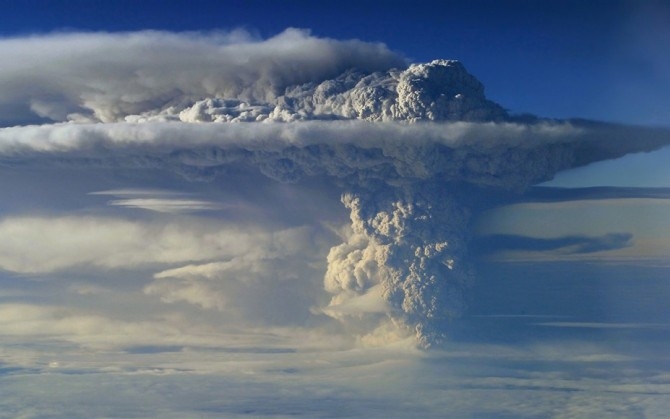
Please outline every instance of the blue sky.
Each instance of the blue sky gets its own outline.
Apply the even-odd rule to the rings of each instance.
[[[637,126],[670,126],[669,5],[660,1],[337,1],[41,1],[7,3],[0,18],[0,176],[0,417],[224,417],[228,416],[389,417],[661,417],[670,411],[670,309],[669,149],[636,154],[561,172],[548,185],[567,190],[528,188],[578,159],[599,160],[670,140],[668,131]],[[439,58],[457,58],[486,86],[488,98],[513,111],[551,118],[574,117],[614,122],[620,125],[540,121],[535,123],[357,121],[376,103],[400,108],[400,76],[389,68],[403,62],[396,54],[416,63]],[[382,98],[350,95],[336,76],[352,64],[379,73],[366,81],[389,89]],[[339,89],[346,91],[320,107],[306,100]],[[423,80],[430,67],[416,67],[401,74]],[[297,94],[276,98],[288,85]]]

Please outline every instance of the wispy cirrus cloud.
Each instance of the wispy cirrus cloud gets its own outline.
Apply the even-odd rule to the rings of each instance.
[[[187,194],[162,190],[124,189],[126,190],[112,190],[93,192],[90,195],[100,195],[113,196],[117,198],[109,201],[108,205],[126,208],[135,208],[164,213],[185,213],[203,211],[214,211],[226,208],[224,204],[211,201],[195,199]]]

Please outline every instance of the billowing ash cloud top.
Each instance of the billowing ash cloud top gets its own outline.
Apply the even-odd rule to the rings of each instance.
[[[115,34],[99,33],[70,33],[0,40],[0,51],[5,63],[0,71],[3,89],[0,98],[1,121],[5,126],[15,121],[96,121],[109,122],[123,120],[125,116],[186,107],[205,98],[232,98],[249,103],[271,103],[289,87],[333,78],[352,67],[367,73],[405,66],[404,60],[381,44],[314,38],[306,31],[289,29],[263,42],[243,30],[224,33],[172,33],[151,31]]]
[[[407,66],[404,60],[380,44],[313,38],[305,31],[290,29],[266,41],[255,40],[243,32],[210,35],[192,34],[180,35],[158,32],[119,34],[71,34],[0,41],[0,51],[10,64],[0,71],[4,87],[0,101],[4,122],[38,120],[92,122],[163,120],[180,120],[185,122],[286,121],[313,119],[364,119],[376,121],[401,120],[503,120],[507,115],[501,107],[485,99],[483,86],[458,61],[438,60],[431,63]]]
[[[369,74],[360,69],[352,68],[334,78],[317,83],[312,82],[290,88],[270,102],[250,102],[239,99],[203,99],[183,109],[171,107],[156,114],[152,112],[128,119],[178,119],[185,122],[290,121],[321,119],[360,119],[374,121],[410,121],[463,120],[472,121],[505,119],[506,114],[503,108],[485,98],[483,85],[466,71],[460,61],[436,60],[430,63],[412,65],[405,70],[395,69]]]
[[[549,179],[560,170],[637,151],[651,150],[670,142],[667,131],[582,122],[534,120],[525,123],[508,115],[502,107],[485,98],[483,85],[457,61],[441,60],[411,66],[381,44],[314,38],[305,31],[290,29],[268,40],[258,40],[246,33],[182,34],[147,32],[120,34],[65,34],[0,41],[0,51],[7,64],[0,71],[0,123],[0,163],[7,165],[74,165],[94,167],[166,168],[191,179],[224,182],[228,170],[253,170],[279,182],[299,182],[306,177],[325,178],[336,185],[352,221],[341,243],[331,249],[326,262],[324,286],[332,297],[328,305],[314,310],[346,323],[357,333],[375,335],[392,328],[401,335],[414,333],[422,347],[442,340],[448,320],[462,312],[473,269],[468,259],[469,226],[472,214],[484,207],[489,193],[518,193],[534,183]]]

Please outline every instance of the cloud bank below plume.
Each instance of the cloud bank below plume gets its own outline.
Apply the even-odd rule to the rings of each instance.
[[[331,315],[370,341],[383,341],[389,336],[415,335],[421,345],[428,346],[444,338],[446,322],[463,312],[467,290],[473,278],[469,247],[471,217],[503,195],[519,193],[559,171],[632,152],[652,150],[670,142],[668,131],[574,121],[521,120],[510,117],[501,107],[485,98],[483,86],[458,62],[443,60],[410,66],[381,44],[314,38],[304,31],[291,29],[265,41],[257,40],[242,32],[209,35],[148,32],[121,34],[71,34],[0,41],[0,53],[13,58],[12,66],[0,71],[0,82],[14,87],[0,93],[0,107],[14,107],[4,125],[23,121],[52,120],[58,123],[0,128],[0,164],[9,167],[64,167],[162,170],[190,180],[223,183],[232,175],[261,173],[277,186],[316,179],[331,186],[349,212],[351,224],[339,232],[342,243],[331,248],[321,267],[330,302],[313,307],[313,313]],[[278,276],[289,278],[298,268],[287,261],[302,251],[276,256],[213,255],[229,238],[210,236],[215,246],[202,253],[165,260],[175,249],[162,243],[175,243],[172,230],[152,232],[137,224],[95,218],[92,223],[111,226],[96,233],[114,235],[123,230],[129,242],[107,255],[89,243],[88,233],[52,254],[46,260],[21,259],[22,243],[7,242],[1,266],[15,272],[29,272],[34,265],[43,272],[84,264],[117,269],[130,247],[134,262],[180,263],[163,268],[143,291],[167,303],[188,302],[206,309],[223,309],[230,301],[221,297],[232,289],[215,281],[225,275],[246,283],[272,283]],[[110,205],[151,210],[170,214],[218,208],[214,203],[156,196],[142,199],[122,195]],[[0,227],[4,229],[27,227],[56,236],[67,230],[81,232],[77,219],[7,218]],[[142,237],[156,237],[157,247],[145,246]],[[67,259],[79,246],[88,248],[73,260]],[[177,237],[191,237],[195,233],[178,230]]]

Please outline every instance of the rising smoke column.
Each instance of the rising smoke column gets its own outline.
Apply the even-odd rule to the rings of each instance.
[[[447,189],[434,181],[400,188],[381,188],[373,192],[368,190],[344,194],[341,201],[350,210],[353,233],[346,242],[331,249],[325,281],[326,289],[334,295],[331,306],[342,304],[352,295],[360,295],[379,285],[383,299],[389,303],[391,319],[398,325],[415,334],[419,344],[426,347],[438,342],[444,337],[444,323],[459,315],[464,309],[464,294],[473,278],[466,254],[467,230],[470,214],[468,209],[460,205]]]
[[[361,180],[345,186],[342,202],[350,212],[351,232],[343,243],[331,249],[325,281],[326,290],[334,296],[324,312],[344,322],[370,320],[361,322],[368,327],[369,339],[374,341],[377,326],[382,334],[389,322],[406,334],[414,336],[421,347],[429,347],[444,340],[449,330],[449,323],[466,309],[467,292],[476,275],[469,252],[470,226],[473,215],[496,202],[498,194],[518,194],[530,185],[548,178],[562,167],[569,167],[574,161],[574,146],[571,142],[554,144],[540,143],[526,149],[502,142],[483,153],[476,148],[446,147],[436,144],[411,149],[414,156],[405,156],[406,161],[420,160],[424,165],[398,165],[403,176]],[[366,306],[351,309],[351,302],[373,293],[379,293],[388,306],[383,316],[376,312],[368,313]],[[412,167],[413,171],[403,171],[407,167]]]

